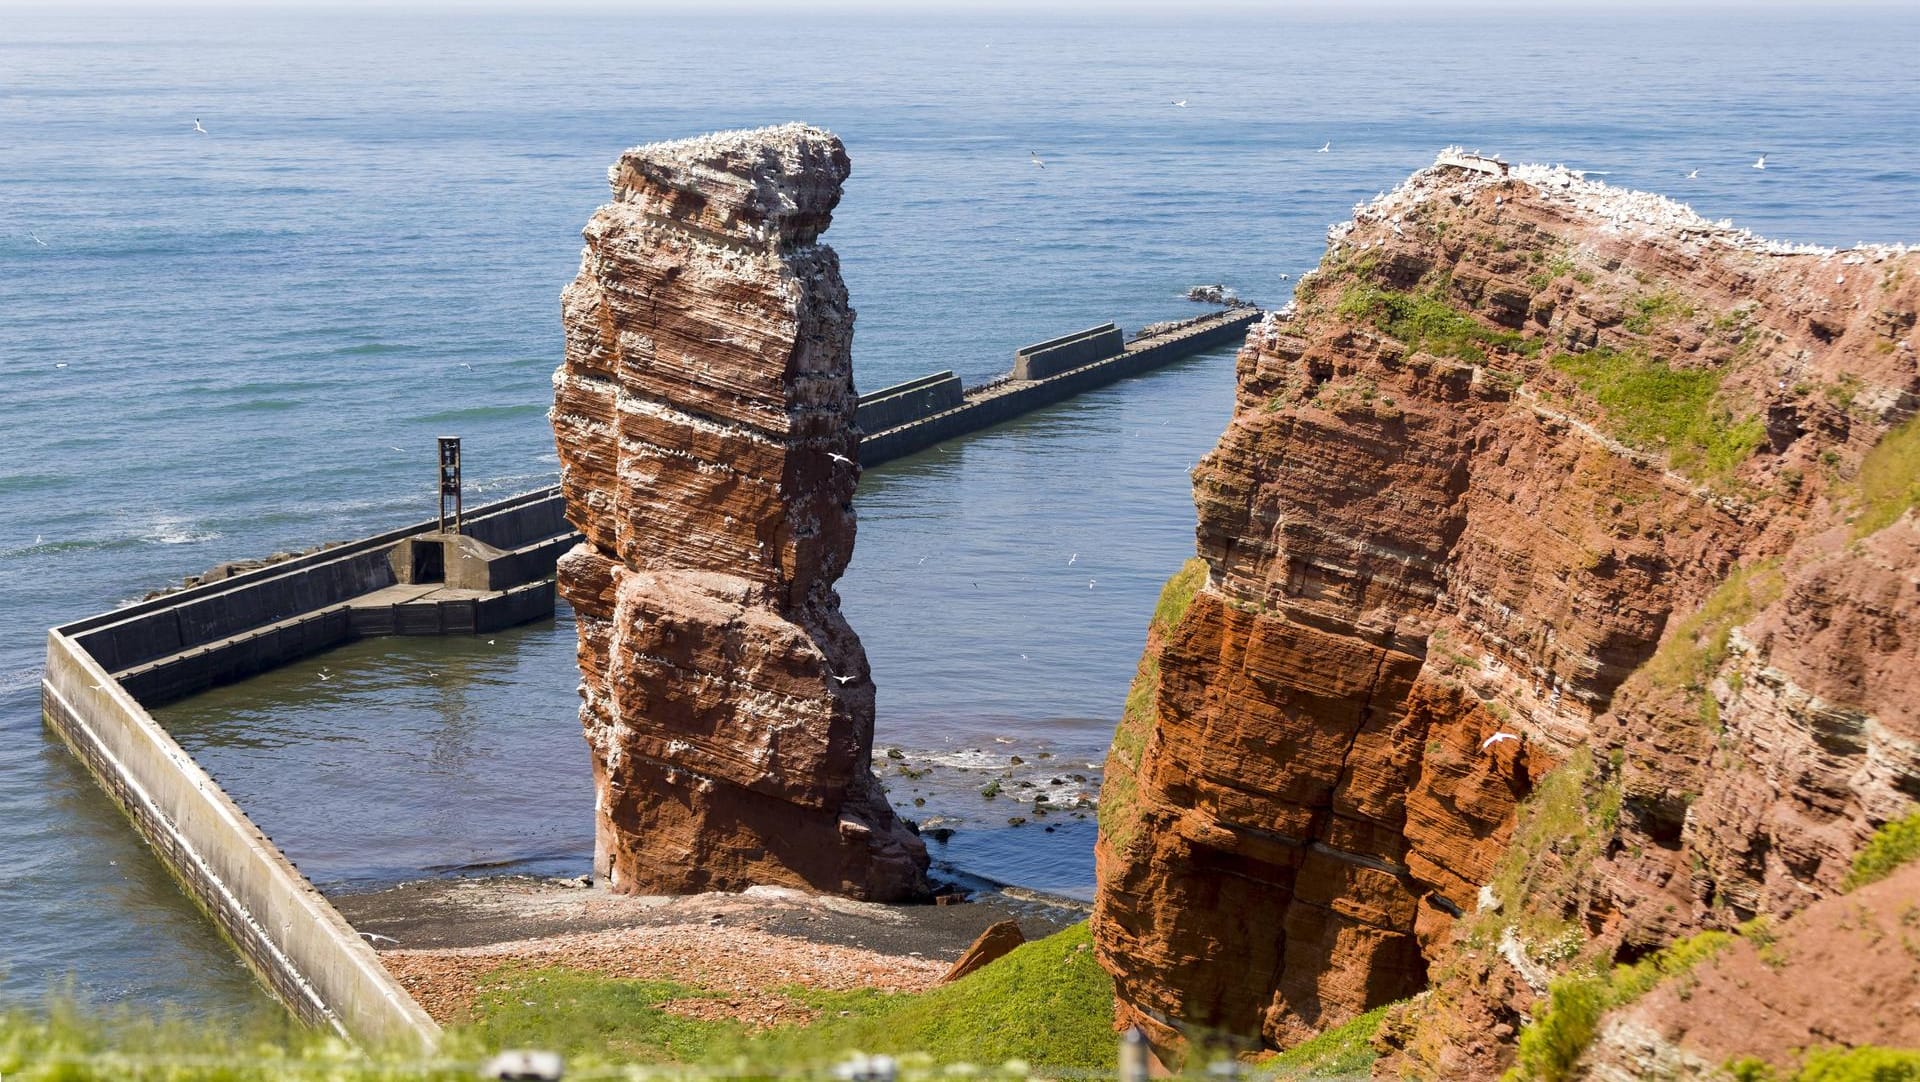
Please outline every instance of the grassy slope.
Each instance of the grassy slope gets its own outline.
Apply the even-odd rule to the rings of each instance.
[[[1388,1012],[1400,1004],[1388,1004],[1374,1009],[1342,1025],[1262,1061],[1258,1067],[1278,1082],[1356,1078],[1363,1079],[1369,1076],[1377,1054],[1371,1043]]]
[[[636,1061],[777,1064],[783,1067],[827,1065],[853,1052],[900,1055],[920,1052],[936,1063],[995,1064],[1015,1059],[1050,1066],[1097,1069],[1113,1065],[1116,1055],[1112,981],[1093,959],[1087,927],[1083,924],[1026,945],[960,981],[917,994],[812,993],[792,988],[790,995],[818,1009],[820,1018],[810,1025],[779,1027],[756,1034],[735,1023],[698,1021],[662,1011],[659,1005],[675,999],[708,997],[713,993],[666,982],[627,981],[561,970],[502,970],[492,974],[469,1034],[487,1047],[542,1046],[599,1059]]]
[[[66,1009],[47,1017],[0,1015],[0,1076],[11,1082],[146,1082],[257,1082],[285,1078],[323,1078],[337,1082],[428,1082],[472,1078],[475,1064],[500,1047],[536,1047],[563,1051],[574,1070],[627,1063],[724,1065],[732,1075],[761,1076],[819,1071],[857,1052],[902,1056],[910,1078],[949,1064],[999,1065],[1011,1062],[1105,1072],[1116,1065],[1112,983],[1093,957],[1084,923],[1023,947],[956,983],[917,994],[792,992],[821,1011],[817,1022],[756,1033],[734,1022],[693,1020],[658,1009],[672,999],[715,997],[715,993],[670,982],[619,980],[564,970],[504,969],[490,975],[473,1024],[449,1035],[445,1057],[429,1062],[361,1053],[340,1042],[296,1031],[244,1036],[186,1023],[154,1023],[125,1018],[86,1018]]]

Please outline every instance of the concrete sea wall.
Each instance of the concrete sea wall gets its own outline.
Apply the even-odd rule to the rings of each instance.
[[[300,556],[50,630],[42,699],[45,720],[81,760],[268,988],[301,1020],[365,1043],[432,1047],[441,1029],[387,972],[370,946],[155,719],[147,706],[314,654],[361,635],[491,630],[553,613],[553,562],[576,538],[564,520],[557,489],[545,489],[475,509],[465,522],[465,540],[492,555],[482,576],[521,582],[497,593],[420,605],[350,606],[353,599],[392,585],[404,577],[392,554],[438,523],[423,523]]]
[[[373,950],[223,791],[124,688],[62,629],[50,631],[43,699],[45,718],[125,812],[191,897],[201,905],[263,982],[303,1021],[365,1043],[432,1048],[440,1035],[439,1027],[387,971]]]
[[[1044,379],[1098,360],[1119,355],[1124,351],[1124,339],[1117,326],[1111,322],[1017,350],[1013,371],[1013,379],[1028,381]]]
[[[499,595],[408,606],[415,613],[351,607],[348,602],[403,580],[391,553],[437,524],[427,522],[337,546],[66,625],[63,630],[143,703],[152,706],[253,675],[367,635],[478,633],[523,623],[553,611],[553,564],[576,537],[564,519],[557,489],[546,489],[476,509],[465,523],[464,535],[502,551],[487,567]]]
[[[1030,348],[1048,368],[1056,358],[1082,358],[1082,351],[1097,354],[1083,363],[1036,379],[1013,378],[968,391],[960,405],[928,414],[866,436],[861,445],[861,464],[868,468],[918,452],[946,440],[1010,420],[1031,411],[1129,376],[1141,374],[1199,351],[1243,338],[1247,326],[1263,314],[1256,308],[1233,309],[1179,326],[1172,330],[1124,344],[1111,324]]]

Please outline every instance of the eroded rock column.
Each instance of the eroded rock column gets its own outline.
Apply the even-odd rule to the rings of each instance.
[[[578,615],[583,727],[592,752],[597,794],[596,871],[623,893],[679,893],[781,883],[887,901],[925,893],[925,848],[894,814],[870,768],[874,693],[862,644],[842,616],[833,586],[852,556],[858,447],[850,351],[854,317],[833,249],[819,243],[850,167],[843,145],[830,133],[796,124],[637,147],[609,170],[614,199],[587,223],[580,273],[562,294],[567,359],[555,375],[554,424],[569,518],[586,539],[559,563],[559,589]]]

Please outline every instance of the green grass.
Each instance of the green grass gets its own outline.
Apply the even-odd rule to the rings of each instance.
[[[1371,1043],[1386,1015],[1397,1004],[1388,1004],[1371,1010],[1343,1025],[1323,1032],[1308,1040],[1261,1062],[1260,1070],[1278,1082],[1298,1080],[1339,1078],[1346,1076],[1366,1077],[1378,1055]]]
[[[1519,1036],[1515,1066],[1504,1076],[1504,1082],[1559,1082],[1574,1077],[1579,1059],[1599,1029],[1602,1016],[1610,1009],[1630,1004],[1665,981],[1682,978],[1698,964],[1715,956],[1733,942],[1734,937],[1724,932],[1708,931],[1677,941],[1658,953],[1630,965],[1617,966],[1604,975],[1584,971],[1563,975],[1550,983],[1548,1005]]]
[[[620,980],[584,972],[554,968],[504,968],[482,978],[486,990],[474,1004],[475,1020],[464,1032],[483,1047],[532,1047],[553,1049],[572,1057],[583,1055],[612,1061],[659,1062],[696,1062],[743,1044],[750,1035],[746,1027],[730,1022],[708,1022],[663,1011],[661,1005],[677,999],[712,997],[712,993],[676,982]]]
[[[1350,320],[1368,320],[1379,330],[1417,350],[1478,363],[1485,361],[1491,348],[1532,356],[1538,353],[1541,342],[1514,332],[1489,328],[1470,314],[1431,294],[1417,294],[1383,289],[1372,285],[1354,285],[1347,290],[1337,308],[1337,315]]]
[[[1544,776],[1518,808],[1512,839],[1489,884],[1503,905],[1499,914],[1486,913],[1476,924],[1477,937],[1489,945],[1503,926],[1512,925],[1525,938],[1542,943],[1563,937],[1569,927],[1552,905],[1537,913],[1527,907],[1533,899],[1554,897],[1562,883],[1579,881],[1588,866],[1603,853],[1615,829],[1622,797],[1618,779],[1600,775],[1589,747],[1572,750],[1564,762]]]
[[[1160,683],[1160,664],[1150,647],[1138,666],[1111,743],[1110,765],[1104,781],[1096,816],[1101,834],[1116,851],[1125,851],[1138,836],[1139,824],[1136,780],[1133,773],[1139,766],[1156,718],[1156,706]],[[1165,584],[1150,621],[1150,635],[1154,638],[1167,634],[1183,619],[1193,601],[1208,580],[1209,568],[1202,559],[1189,559]]]
[[[306,1079],[331,1082],[465,1082],[475,1077],[474,1050],[462,1049],[426,1059],[413,1054],[359,1050],[339,1039],[300,1028],[289,1021],[235,1025],[139,1016],[122,1010],[87,1011],[62,998],[43,1013],[0,1012],[0,1077],[10,1082],[276,1082]]]
[[[1757,417],[1736,419],[1716,401],[1722,373],[1711,369],[1674,369],[1639,352],[1602,347],[1578,354],[1561,354],[1550,359],[1552,367],[1572,378],[1605,411],[1605,428],[1623,443],[1648,451],[1665,453],[1671,468],[1703,482],[1724,480],[1765,441],[1765,426]]]
[[[488,978],[493,987],[476,1006],[476,1019],[464,1033],[486,1047],[546,1047],[600,1061],[772,1065],[780,1069],[819,1068],[840,1061],[851,1053],[921,1055],[933,1064],[1000,1064],[1013,1059],[1056,1067],[1103,1070],[1116,1062],[1112,982],[1092,956],[1090,931],[1082,924],[1024,946],[962,980],[918,994],[822,993],[791,989],[788,994],[820,1011],[816,1022],[755,1032],[734,1022],[687,1019],[660,1009],[670,1000],[715,994],[669,982],[625,980],[562,970],[501,970]]]
[[[1808,1053],[1794,1082],[1920,1082],[1920,1049],[1899,1049],[1869,1046],[1847,1049],[1817,1049]]]
[[[1856,499],[1861,509],[1853,522],[1853,533],[1856,538],[1874,533],[1897,520],[1908,510],[1920,504],[1920,417],[1914,417],[1888,432],[1863,459],[1856,481]]]
[[[1843,888],[1850,891],[1883,879],[1900,866],[1920,857],[1920,809],[1903,818],[1883,824],[1856,856]]]
[[[1158,600],[1151,621],[1151,628],[1164,633],[1180,622],[1199,591],[1207,584],[1209,569],[1204,560],[1195,558],[1187,561],[1166,583]]]
[[[1736,569],[1710,594],[1701,607],[1675,627],[1643,669],[1655,686],[1682,689],[1698,697],[1702,721],[1710,725],[1718,724],[1717,704],[1705,687],[1724,662],[1733,630],[1780,596],[1785,585],[1776,560],[1767,560]]]
[[[1780,1074],[1768,1063],[1755,1057],[1743,1057],[1727,1065],[1728,1073],[1738,1082],[1920,1082],[1920,1049],[1898,1049],[1873,1046],[1862,1046],[1853,1048],[1818,1048],[1807,1053],[1799,1069],[1786,1076]]]
[[[0,1077],[10,1082],[272,1082],[292,1078],[341,1082],[468,1082],[493,1049],[530,1046],[563,1052],[571,1077],[637,1063],[687,1067],[722,1068],[736,1078],[818,1073],[856,1052],[896,1055],[908,1081],[951,1076],[948,1065],[969,1064],[991,1069],[1012,1063],[1108,1072],[1116,1062],[1112,982],[1092,956],[1090,931],[1084,923],[1018,949],[958,982],[915,994],[809,992],[795,987],[787,994],[819,1010],[816,1022],[756,1032],[736,1022],[691,1020],[660,1009],[672,999],[716,997],[720,994],[674,982],[622,980],[562,969],[502,969],[489,974],[472,1023],[448,1032],[443,1053],[433,1057],[360,1051],[342,1041],[286,1025],[239,1031],[203,1023],[144,1020],[124,1013],[88,1015],[67,1005],[44,1014],[0,1013]]]
[[[1623,329],[1638,334],[1645,334],[1671,318],[1690,318],[1694,313],[1693,307],[1674,293],[1663,291],[1638,297],[1632,303],[1632,309],[1622,323]]]

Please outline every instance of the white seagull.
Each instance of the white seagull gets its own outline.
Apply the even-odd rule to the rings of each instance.
[[[1088,589],[1093,589],[1097,580],[1090,579],[1088,585]]]
[[[204,135],[211,134],[203,127],[199,118],[195,118],[193,122],[193,132]]]
[[[1766,162],[1768,155],[1765,153],[1761,153],[1751,167],[1757,170],[1764,170],[1766,167]]]
[[[67,362],[58,362],[53,366],[57,369],[64,369],[70,366]]]
[[[48,246],[46,242],[37,236],[37,233],[33,231],[29,231],[30,238],[39,246],[44,247]]]
[[[358,933],[372,943],[384,942],[397,945],[398,941],[391,937],[375,933],[362,931]]]
[[[1497,732],[1484,740],[1480,746],[1482,751],[1486,751],[1493,745],[1505,740],[1519,741],[1519,737],[1514,734],[1503,732]]]
[[[1330,139],[1329,141],[1325,142],[1322,147],[1318,149],[1317,153],[1330,153],[1331,147]]]
[[[1070,556],[1067,566],[1072,567],[1077,560],[1077,551]]]
[[[322,671],[318,676],[320,681],[326,681],[331,679],[331,674]]]
[[[1699,169],[1695,168],[1683,175],[1683,179],[1697,179],[1699,174]]]
[[[1038,155],[1036,151],[1030,151],[1030,162],[1043,170],[1045,169],[1045,163]]]
[[[834,452],[829,452],[829,458],[836,462],[844,464],[852,464],[852,460],[847,456]]]
[[[1183,108],[1187,107],[1188,103],[1187,99],[1179,99],[1171,102],[1172,106]]]
[[[458,366],[464,369],[470,371],[472,370],[472,364],[464,362],[460,362]]]
[[[850,675],[844,676],[836,674],[830,674],[834,680],[843,686],[855,681],[858,677],[854,675]]]

